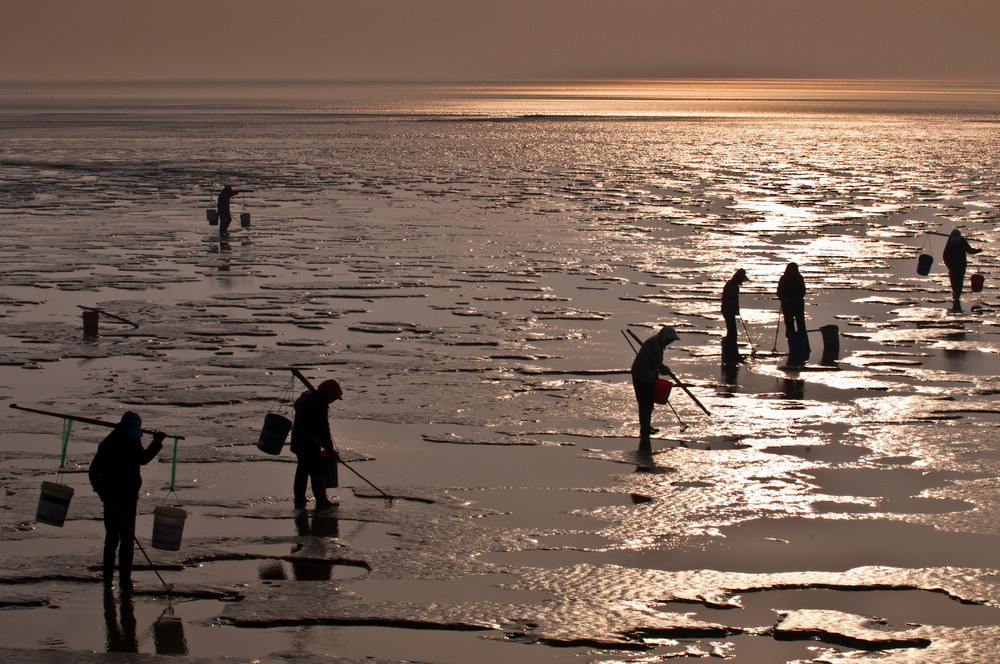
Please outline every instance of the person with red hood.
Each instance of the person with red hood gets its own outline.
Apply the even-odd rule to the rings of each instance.
[[[333,502],[326,497],[326,482],[323,474],[321,454],[325,450],[335,462],[339,460],[330,431],[328,417],[330,404],[344,396],[338,381],[332,380],[325,380],[315,390],[309,389],[302,393],[294,403],[294,415],[291,433],[290,449],[297,456],[297,465],[293,485],[294,506],[298,509],[304,508],[307,501],[306,495],[307,483],[311,485],[317,508],[321,509],[333,506]]]

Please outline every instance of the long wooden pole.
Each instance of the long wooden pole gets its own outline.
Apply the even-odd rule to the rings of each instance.
[[[105,427],[114,428],[119,424],[97,419],[48,411],[27,407],[22,407],[16,404],[10,404],[9,407],[15,409],[49,416],[62,418]],[[184,440],[183,436],[169,434],[177,440]],[[152,434],[157,432],[154,430],[143,429],[143,432]]]

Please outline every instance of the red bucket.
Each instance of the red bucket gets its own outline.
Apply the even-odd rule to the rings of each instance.
[[[984,277],[981,273],[976,273],[970,276],[970,281],[971,291],[977,293],[982,291],[984,283]]]
[[[658,379],[654,386],[654,402],[658,404],[666,404],[668,401],[669,395],[673,386],[671,382],[663,379]]]

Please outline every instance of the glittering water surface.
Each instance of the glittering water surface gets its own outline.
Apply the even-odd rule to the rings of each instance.
[[[108,649],[132,614],[139,634],[122,642],[146,654],[180,648],[201,658],[369,657],[413,661],[824,661],[936,662],[997,661],[998,348],[994,284],[1000,94],[993,86],[854,82],[646,82],[627,85],[150,87],[0,89],[0,262],[4,274],[0,395],[8,403],[114,420],[124,408],[137,408],[149,425],[180,434],[173,496],[169,453],[147,468],[138,535],[144,540],[156,502],[177,496],[189,511],[181,552],[149,551],[174,598],[145,565],[133,601],[103,597],[99,586],[100,508],[84,474],[103,429],[76,423],[67,450],[65,482],[77,490],[64,528],[32,524],[41,480],[54,478],[60,460],[59,419],[3,409],[0,601],[8,649],[60,649],[68,658]],[[336,439],[359,476],[342,467],[337,511],[295,514],[290,501],[291,455],[267,456],[254,447],[263,413],[281,407],[293,365],[317,381],[334,375],[346,389],[331,416]],[[662,323],[680,331],[665,360],[710,414],[675,387],[668,407],[656,408],[654,454],[638,455],[626,327],[644,338]],[[774,289],[787,262],[798,261],[807,282],[811,364],[788,370]],[[984,249],[968,270],[985,274],[986,288],[952,312],[940,236],[957,227]],[[742,295],[744,365],[720,367],[721,286],[738,266],[751,275]],[[222,242],[204,215],[224,183],[253,190],[233,202],[253,220]],[[102,309],[100,337],[83,338],[80,306]],[[839,326],[835,363],[820,365],[829,324]],[[923,251],[937,258],[930,276],[915,272]]]

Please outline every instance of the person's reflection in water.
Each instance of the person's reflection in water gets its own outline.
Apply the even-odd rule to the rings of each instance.
[[[104,598],[104,612],[106,628],[106,652],[126,652],[135,653],[139,652],[134,609],[133,594],[128,592],[120,592],[121,610],[120,622],[115,603],[114,591],[109,587],[105,587]]]
[[[303,510],[296,514],[295,521],[297,534],[302,537],[335,538],[339,537],[339,520],[336,515],[336,510],[324,509],[317,509],[311,512]],[[292,558],[291,563],[294,580],[301,581],[315,581],[330,580],[332,577],[333,561],[299,559]],[[296,547],[296,552],[302,549],[301,544]]]
[[[786,378],[782,380],[781,390],[784,394],[785,398],[795,400],[803,400],[805,397],[805,381],[798,379],[792,379]]]
[[[723,383],[727,388],[725,391],[729,393],[735,392],[732,388],[736,387],[740,369],[739,365],[723,364],[721,368],[721,379]]]

